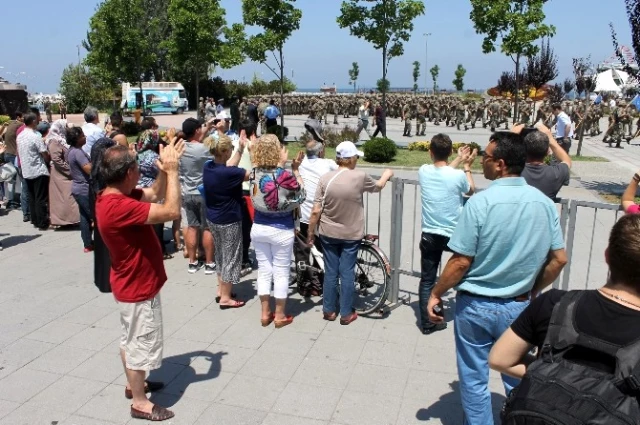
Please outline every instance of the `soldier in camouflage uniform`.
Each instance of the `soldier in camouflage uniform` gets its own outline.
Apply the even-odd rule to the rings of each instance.
[[[612,143],[616,142],[616,148],[622,148],[621,144],[623,135],[622,135],[620,119],[619,114],[618,107],[613,107],[610,113],[610,122],[609,127],[605,133],[603,140],[603,142],[608,143],[610,148],[612,147]]]
[[[426,126],[426,118],[428,109],[425,100],[419,102],[417,110],[416,134],[416,136],[425,136]]]
[[[457,129],[457,130],[461,130],[461,125],[464,124],[465,118],[465,108],[463,103],[460,99],[454,103],[455,124]]]
[[[622,126],[622,135],[624,136],[628,135],[630,138],[632,135],[632,130],[633,120],[632,113],[631,109],[632,105],[627,105],[622,108],[622,104],[620,110],[621,112],[620,119]]]
[[[247,113],[248,105],[245,99],[241,98],[240,101],[239,107],[240,121],[245,120],[247,117]]]
[[[411,137],[412,121],[411,123],[412,115],[411,117],[412,111],[411,112],[412,106],[408,99],[403,105],[402,110],[402,114],[401,118],[404,122],[404,128],[403,137]]]
[[[432,103],[432,110],[431,114],[433,118],[434,125],[438,126],[440,125],[441,115],[441,107],[440,100],[436,98],[435,98]]]
[[[496,100],[492,100],[489,105],[488,110],[488,119],[489,125],[491,132],[495,132],[499,124],[500,112],[500,106]]]
[[[266,119],[264,115],[264,113],[266,109],[269,105],[266,101],[266,99],[261,97],[259,100],[258,105],[258,112],[260,121],[260,125],[261,135],[265,134],[266,132]]]
[[[519,111],[520,115],[520,120],[519,118],[518,122],[525,125],[529,125],[530,118],[531,114],[531,100],[527,100],[526,102],[522,104]]]

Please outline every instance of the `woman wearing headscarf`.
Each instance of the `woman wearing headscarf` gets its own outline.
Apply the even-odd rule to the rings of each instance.
[[[154,130],[146,130],[141,133],[136,144],[136,149],[138,153],[138,161],[140,173],[140,177],[138,183],[138,188],[147,188],[152,186],[155,182],[159,171],[156,163],[159,158],[159,146],[164,143],[160,138],[158,132]],[[164,259],[170,259],[174,257],[167,252],[164,240],[164,224],[157,224],[153,226],[162,248]],[[170,137],[174,136],[176,130],[170,131]]]
[[[50,218],[51,225],[59,227],[62,226],[77,225],[80,221],[79,208],[72,194],[72,178],[68,162],[66,158],[69,148],[66,138],[66,127],[67,121],[62,119],[54,122],[51,127],[46,137],[45,142],[48,151],[51,158],[50,166],[49,200]]]
[[[100,170],[106,149],[116,145],[113,140],[103,137],[96,141],[91,150],[90,155],[92,162],[92,166],[90,176],[90,201],[94,225],[93,229],[94,249],[94,281],[100,292],[106,293],[111,292],[110,279],[110,272],[111,264],[109,252],[100,234],[95,215],[95,202],[97,194],[107,186],[100,175]]]

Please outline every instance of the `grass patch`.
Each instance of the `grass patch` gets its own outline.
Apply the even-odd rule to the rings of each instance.
[[[571,157],[572,161],[581,162],[609,162],[609,160],[605,158],[596,156],[581,156],[571,155]]]
[[[407,149],[399,148],[396,156],[394,160],[388,163],[370,163],[361,158],[359,161],[359,165],[364,166],[371,165],[376,166],[399,167],[413,167],[417,168],[425,164],[432,164],[431,158],[428,152],[414,151],[410,151]],[[289,158],[293,159],[302,148],[299,144],[291,143],[287,146],[289,153]],[[481,158],[476,158],[471,170],[482,171]],[[326,147],[326,158],[335,159],[335,148]],[[453,160],[456,156],[452,156],[449,160]]]
[[[599,192],[598,194],[605,202],[615,204],[621,204],[621,201],[622,195],[613,194],[611,193]],[[636,204],[640,204],[640,197],[635,197],[634,201]]]

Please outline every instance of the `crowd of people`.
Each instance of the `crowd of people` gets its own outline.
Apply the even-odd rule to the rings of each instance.
[[[146,381],[146,373],[161,366],[163,345],[161,289],[168,279],[163,260],[171,258],[164,239],[164,224],[171,223],[175,248],[188,259],[186,273],[218,274],[217,302],[222,311],[246,306],[233,289],[254,267],[249,253],[252,246],[257,262],[257,293],[261,303],[260,326],[280,328],[293,324],[295,318],[286,312],[295,237],[305,246],[316,246],[325,257],[323,282],[312,282],[315,294],[323,296],[322,319],[348,325],[359,317],[354,308],[354,270],[364,230],[363,192],[381,192],[394,173],[386,169],[378,181],[356,167],[363,154],[350,140],[337,145],[335,161],[325,158],[324,142],[314,120],[308,124],[312,136],[291,162],[287,149],[274,134],[257,135],[258,121],[242,118],[234,131],[231,117],[222,109],[205,122],[188,117],[180,128],[161,133],[152,117],[142,121],[143,132],[131,144],[120,131],[123,117],[113,114],[109,127],[101,128],[95,108],[87,107],[83,127],[70,126],[62,119],[44,127],[35,110],[18,114],[5,130],[1,164],[15,167],[13,175],[4,179],[10,195],[17,176],[22,181],[21,204],[11,195],[9,208],[22,209],[25,219],[44,232],[50,226],[80,225],[84,252],[94,252],[95,282],[101,292],[111,292],[119,305],[122,329],[121,356],[127,379],[125,397],[132,400],[131,417],[156,421],[172,418],[172,411],[151,402],[145,393],[162,389],[163,383]],[[562,108],[553,106],[559,121],[555,135],[542,123],[533,130],[522,125],[492,134],[483,153],[462,146],[452,162],[453,142],[445,133],[433,136],[430,148],[431,163],[418,169],[422,211],[421,276],[419,287],[420,327],[425,337],[446,328],[443,296],[455,288],[454,332],[464,424],[493,424],[489,368],[501,371],[506,393],[512,395],[505,406],[504,423],[523,423],[507,412],[519,403],[540,396],[530,387],[517,387],[521,379],[529,379],[528,367],[541,375],[548,350],[565,358],[568,345],[549,330],[567,321],[565,309],[575,315],[574,335],[602,340],[615,347],[626,347],[640,337],[633,324],[640,316],[640,290],[636,266],[640,266],[640,208],[635,201],[640,175],[635,175],[621,201],[628,214],[614,226],[605,256],[610,268],[610,280],[599,290],[569,296],[558,290],[543,292],[558,277],[567,261],[559,218],[554,202],[562,186],[568,183],[571,161],[567,151],[571,132],[563,126]],[[592,359],[589,351],[572,353],[571,361],[610,375],[619,371],[606,359]],[[492,181],[488,189],[477,193],[471,168],[480,154],[484,177]],[[437,272],[444,250],[453,253],[439,278]],[[534,413],[542,404],[525,404]],[[544,160],[550,152],[554,158],[548,165]],[[529,355],[536,346],[540,358]]]

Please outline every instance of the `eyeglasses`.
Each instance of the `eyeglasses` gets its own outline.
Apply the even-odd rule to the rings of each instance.
[[[482,158],[484,162],[487,159],[492,159],[493,161],[494,157],[495,156],[490,155],[485,152],[482,153]]]

